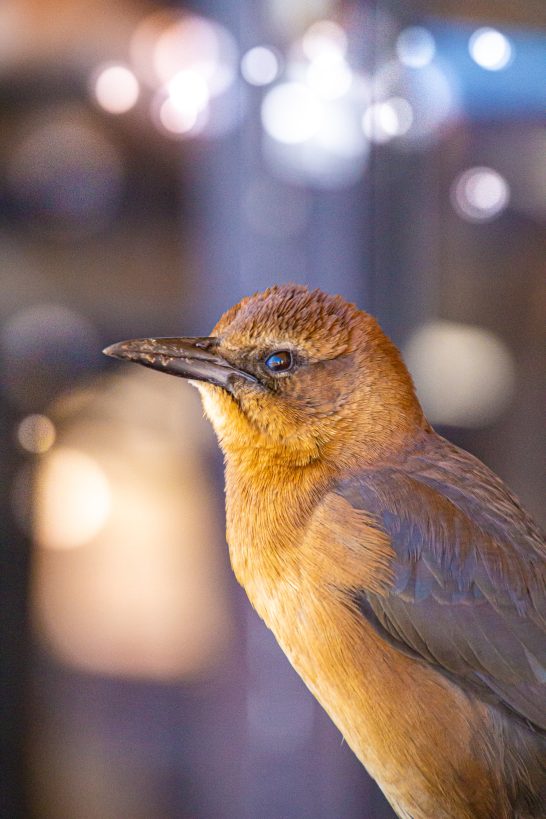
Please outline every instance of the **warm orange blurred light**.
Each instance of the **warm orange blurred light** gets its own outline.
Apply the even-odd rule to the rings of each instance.
[[[154,65],[158,79],[163,83],[169,83],[179,72],[193,70],[205,80],[210,94],[214,97],[226,90],[234,80],[237,51],[235,43],[228,31],[217,23],[202,17],[186,15],[163,31],[157,39],[154,50]]]
[[[158,385],[157,374],[134,370],[123,376],[101,382],[81,401],[63,399],[58,411],[53,407],[61,446],[46,456],[39,474],[35,533],[41,545],[55,547],[36,551],[33,590],[34,617],[39,637],[61,661],[94,673],[152,679],[173,679],[203,673],[224,657],[232,629],[221,559],[223,534],[210,503],[215,497],[201,457],[213,438],[203,419],[197,395],[173,379]],[[59,548],[82,543],[85,525],[88,535],[86,548]]]
[[[110,486],[103,470],[93,458],[81,451],[63,447],[53,451],[45,460],[38,473],[35,531],[37,541],[43,548],[60,549],[69,549],[82,546],[92,540],[104,526],[110,512],[111,500]]]

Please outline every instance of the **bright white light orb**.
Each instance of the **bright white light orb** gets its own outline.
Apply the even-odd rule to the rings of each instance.
[[[161,124],[167,132],[176,135],[188,134],[196,125],[199,115],[199,111],[193,106],[189,106],[185,108],[179,105],[170,97],[164,100],[159,109],[159,119]]]
[[[404,357],[414,379],[418,396],[431,423],[470,428],[487,426],[496,420],[509,403],[514,393],[515,381],[515,368],[512,355],[501,339],[485,328],[437,319],[416,329],[404,347]]]
[[[94,538],[104,526],[110,513],[111,503],[111,493],[109,481],[101,467],[92,457],[78,450],[67,448],[61,448],[52,452],[43,463],[38,476],[36,523],[36,539],[43,548],[60,549],[68,549],[83,546]]]
[[[375,141],[388,141],[389,137],[396,136],[401,138],[405,144],[423,147],[435,139],[442,128],[458,111],[458,89],[451,76],[447,75],[436,61],[417,69],[407,67],[397,60],[393,60],[381,65],[373,78],[373,96],[378,107],[366,114],[363,125],[366,130],[370,129],[369,118],[376,124],[373,130]]]
[[[184,112],[194,112],[198,113],[206,108],[209,102],[210,97],[207,82],[201,74],[191,69],[179,71],[168,84],[167,87],[168,95],[175,107]]]
[[[305,55],[309,60],[313,60],[328,54],[335,54],[339,56],[344,56],[347,50],[347,36],[344,30],[338,23],[328,20],[322,20],[313,24],[305,33],[302,40],[302,48]]]
[[[355,167],[359,167],[356,160],[363,158],[367,152],[368,144],[359,126],[358,119],[352,116],[350,108],[345,107],[335,111],[330,111],[330,115],[325,117],[323,124],[314,141],[317,147],[325,151],[322,161],[326,165],[336,158],[355,161]]]
[[[396,49],[398,58],[401,63],[411,68],[421,68],[427,65],[433,60],[436,51],[436,47],[434,39],[432,35],[426,28],[419,26],[414,26],[404,29],[397,38]]]
[[[207,84],[210,97],[218,96],[228,89],[234,80],[237,57],[237,48],[233,37],[223,26],[211,20],[193,15],[184,15],[161,33],[154,46],[154,64],[157,77],[163,83],[169,83],[178,72],[191,70],[201,75]]]
[[[399,97],[393,97],[385,101],[374,103],[365,110],[362,119],[362,128],[367,138],[377,143],[385,143],[395,137],[404,135],[410,128],[413,122],[413,111],[411,105],[406,99]]]
[[[263,100],[261,114],[263,126],[267,133],[277,141],[287,144],[295,144],[307,142],[318,132],[322,124],[324,116],[324,108],[317,96],[308,86],[297,82],[288,82],[279,85],[270,90]]]
[[[335,99],[341,97],[348,92],[351,86],[353,76],[350,68],[342,56],[333,52],[328,52],[312,60],[309,65],[306,74],[306,78],[309,85],[317,94],[326,99]]]
[[[508,38],[496,29],[484,27],[475,31],[470,38],[469,43],[469,51],[471,56],[478,65],[487,70],[494,71],[503,69],[509,65],[513,58],[513,48]]]
[[[133,108],[138,99],[140,90],[138,80],[130,69],[122,65],[111,65],[101,68],[95,77],[93,91],[98,104],[107,112],[113,114],[122,114]]]
[[[252,85],[259,86],[268,85],[276,79],[279,73],[280,69],[279,61],[274,51],[266,46],[257,46],[252,48],[243,55],[241,62],[241,72],[245,80]]]
[[[507,181],[496,171],[487,167],[475,167],[467,170],[458,176],[451,189],[451,200],[454,207],[461,217],[470,221],[482,222],[490,220],[497,216],[508,205],[510,198],[510,190]]]
[[[376,143],[383,143],[388,141],[392,138],[396,125],[396,119],[394,111],[384,103],[377,102],[367,107],[362,117],[362,128],[367,138]]]

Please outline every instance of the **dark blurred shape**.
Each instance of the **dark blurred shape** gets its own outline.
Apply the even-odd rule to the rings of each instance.
[[[15,142],[7,170],[8,183],[19,208],[27,214],[35,228],[61,238],[80,238],[109,224],[118,208],[123,188],[123,168],[120,155],[115,146],[85,109],[77,104],[52,107],[29,117],[20,126],[14,137]]]
[[[263,175],[250,180],[242,197],[242,204],[245,219],[250,229],[259,234],[276,239],[283,239],[303,233],[308,222],[310,205],[310,197],[304,189],[291,189],[280,181]]]
[[[41,409],[56,396],[66,383],[76,380],[96,367],[98,362],[97,351],[100,346],[98,333],[90,320],[60,305],[50,304],[38,304],[15,313],[5,324],[0,333],[0,359],[2,370],[2,388],[5,395],[15,406],[24,411]]]

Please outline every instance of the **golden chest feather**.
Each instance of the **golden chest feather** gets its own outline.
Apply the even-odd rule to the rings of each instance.
[[[433,670],[409,658],[385,643],[351,605],[350,589],[380,587],[389,577],[388,543],[367,520],[365,513],[358,513],[336,495],[328,495],[305,524],[299,526],[295,539],[287,539],[287,510],[278,506],[278,519],[273,514],[260,526],[260,500],[252,503],[247,525],[240,525],[245,514],[242,505],[250,500],[241,482],[228,503],[228,528],[232,565],[253,606],[276,637],[289,660],[345,737],[346,741],[384,791],[400,816],[410,815],[416,819],[451,817],[456,814],[441,811],[442,795],[449,780],[452,795],[461,792],[460,817],[490,816],[468,802],[468,793],[476,790],[476,801],[485,779],[491,775],[469,750],[475,742],[468,711],[470,707],[481,723],[486,711],[481,705],[470,705],[461,692]],[[451,753],[448,759],[440,751],[449,736]]]

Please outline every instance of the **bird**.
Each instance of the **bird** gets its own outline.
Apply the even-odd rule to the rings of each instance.
[[[528,819],[546,816],[546,547],[542,533],[503,481],[476,458],[439,435],[427,421],[399,351],[372,316],[339,296],[284,283],[247,297],[223,314],[209,336],[194,338],[145,338],[113,344],[104,353],[189,380],[198,389],[224,455],[227,538],[232,568],[252,604],[306,684],[385,795],[398,816],[414,819]]]

